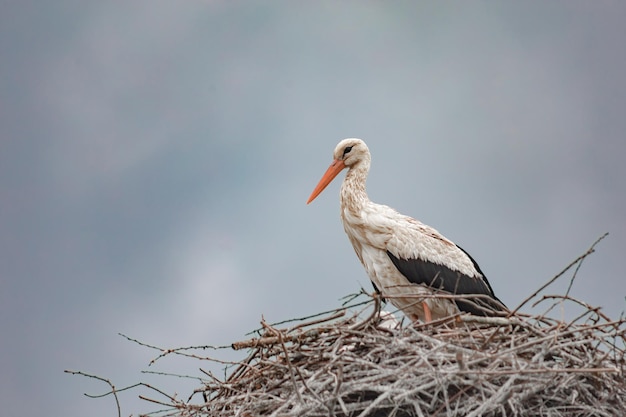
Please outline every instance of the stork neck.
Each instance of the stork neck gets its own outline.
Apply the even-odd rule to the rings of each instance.
[[[366,181],[369,169],[369,163],[360,163],[350,168],[347,173],[341,188],[341,201],[343,205],[353,208],[360,208],[369,201],[369,200],[366,190]]]

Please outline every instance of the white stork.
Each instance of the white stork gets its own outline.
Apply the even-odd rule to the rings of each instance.
[[[507,309],[495,295],[487,279],[471,256],[461,248],[432,228],[387,206],[370,202],[366,192],[366,181],[370,166],[371,158],[367,145],[361,139],[351,138],[342,140],[335,148],[333,161],[308,199],[307,204],[314,200],[344,168],[348,168],[340,193],[341,217],[345,231],[359,259],[368,273],[376,291],[402,311],[413,321],[420,319],[427,322],[455,314],[460,311],[478,315],[494,315]]]

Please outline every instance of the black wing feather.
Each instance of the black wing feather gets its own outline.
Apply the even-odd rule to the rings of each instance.
[[[467,300],[457,299],[455,301],[460,311],[482,316],[491,315],[489,311],[502,311],[506,308],[495,295],[489,283],[473,258],[468,254],[477,271],[482,275],[482,279],[471,277],[442,265],[419,259],[401,259],[395,256],[391,252],[387,251],[389,257],[398,270],[412,283],[425,285],[455,295],[471,294],[478,295],[485,295],[489,297],[468,297]],[[463,249],[459,248],[465,253]]]
[[[488,289],[490,294],[489,295],[500,302],[501,304],[501,301],[496,297],[494,292],[488,280],[485,275],[480,268],[478,264],[470,254],[461,247],[460,246],[455,244],[455,246],[468,256],[477,272],[482,276],[482,281],[483,279],[484,283]]]

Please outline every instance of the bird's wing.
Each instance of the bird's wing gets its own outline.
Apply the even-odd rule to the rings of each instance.
[[[490,311],[503,309],[503,305],[495,296],[487,280],[475,261],[462,249],[444,237],[436,230],[412,218],[400,214],[387,206],[377,206],[377,210],[368,213],[367,223],[375,237],[369,237],[370,242],[374,242],[380,249],[384,249],[395,266],[410,282],[423,285],[457,295],[470,294],[484,295],[486,297],[474,297],[467,300],[459,299],[455,300],[460,310],[469,312],[476,315],[485,315]]]
[[[437,264],[419,259],[402,259],[395,256],[389,251],[386,252],[397,269],[412,283],[425,285],[432,288],[439,289],[444,292],[456,295],[468,295],[463,298],[458,298],[454,300],[460,310],[476,315],[491,315],[495,311],[506,311],[506,307],[495,297],[484,277],[478,278],[465,275],[458,271],[453,270],[444,265]]]

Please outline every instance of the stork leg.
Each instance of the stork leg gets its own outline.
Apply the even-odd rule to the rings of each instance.
[[[424,319],[425,323],[428,323],[432,321],[432,316],[431,311],[426,302],[427,301],[422,301],[422,303],[424,311]]]

